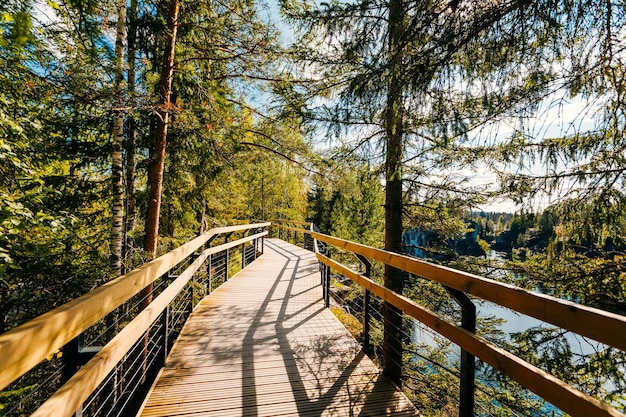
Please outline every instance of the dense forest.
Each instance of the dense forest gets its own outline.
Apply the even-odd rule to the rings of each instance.
[[[0,4],[0,312],[0,334],[94,288],[175,247],[211,227],[265,219],[311,220],[325,233],[396,252],[413,255],[621,314],[626,314],[626,66],[626,4],[620,0],[445,0],[367,0],[320,2],[296,0],[265,3],[252,0],[7,0]],[[624,408],[626,389],[622,353],[596,352],[584,365],[564,346],[556,331],[531,329],[503,342],[536,365],[551,369],[558,363],[558,377]],[[380,276],[388,288],[417,296],[414,285],[390,266]],[[503,198],[516,204],[512,213],[490,212],[490,204]],[[385,370],[399,381],[400,369]]]

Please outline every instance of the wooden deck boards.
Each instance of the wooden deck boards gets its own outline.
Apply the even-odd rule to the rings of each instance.
[[[265,254],[200,303],[185,326],[168,359],[167,364],[141,412],[142,416],[356,416],[419,416],[415,408],[397,388],[380,374],[378,369],[361,350],[359,345],[329,310],[324,308],[317,262],[310,252],[276,239],[267,239],[265,247]]]

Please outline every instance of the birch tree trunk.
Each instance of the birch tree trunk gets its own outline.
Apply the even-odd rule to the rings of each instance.
[[[125,0],[118,0],[117,13],[118,18],[116,34],[115,53],[114,119],[113,123],[112,158],[111,174],[113,198],[112,209],[112,219],[110,243],[110,265],[113,276],[121,275],[122,265],[122,243],[124,216],[123,158],[122,153],[124,126],[124,112],[123,108],[125,103],[124,86],[124,48],[126,33],[126,5]]]
[[[113,200],[112,205],[112,218],[110,242],[110,265],[112,279],[122,274],[122,251],[124,216],[123,158],[122,153],[124,126],[124,112],[123,108],[125,104],[124,87],[124,52],[126,36],[126,5],[125,0],[118,0],[117,9],[117,21],[115,48],[114,118],[113,123],[112,154],[111,176]],[[110,338],[117,334],[118,324],[118,313],[116,309],[107,317],[107,333]]]

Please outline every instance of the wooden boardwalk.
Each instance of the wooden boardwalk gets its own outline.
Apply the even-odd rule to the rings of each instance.
[[[265,246],[265,254],[200,303],[185,326],[169,357],[165,368],[144,405],[141,416],[418,416],[416,409],[394,385],[380,375],[379,370],[361,350],[359,345],[330,311],[323,306],[318,264],[311,252],[277,239],[267,239]]]

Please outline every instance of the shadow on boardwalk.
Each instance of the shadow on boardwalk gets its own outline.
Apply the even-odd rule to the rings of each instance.
[[[312,253],[279,240],[266,240],[265,254],[202,302],[194,312],[173,349],[166,366],[144,408],[142,415],[149,416],[202,415],[213,416],[409,416],[420,415],[395,386],[379,374],[379,370],[362,352],[358,344],[336,318],[323,306],[317,261]]]

